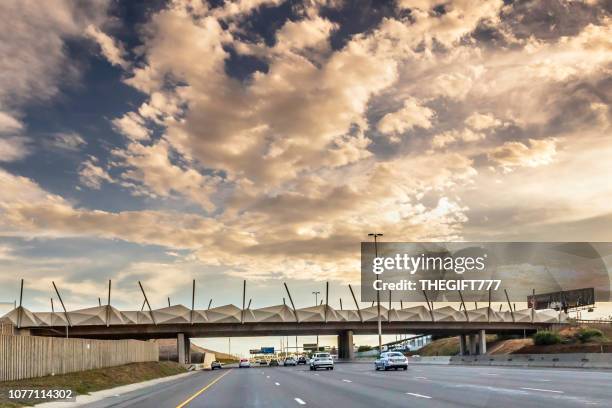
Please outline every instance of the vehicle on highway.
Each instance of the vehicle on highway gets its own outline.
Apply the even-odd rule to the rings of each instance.
[[[213,361],[211,364],[211,370],[217,369],[221,369],[222,368],[222,364],[218,361]]]
[[[279,366],[279,363],[277,359],[275,358],[274,358],[270,360],[269,365],[270,366]]]
[[[239,362],[239,368],[249,368],[250,366],[250,362],[249,360],[245,358],[241,358]]]
[[[328,370],[333,370],[334,366],[334,363],[330,353],[315,353],[310,361],[310,369],[315,371],[320,368],[324,368]]]
[[[380,356],[375,362],[375,370],[385,370],[393,369],[395,370],[400,369],[407,370],[408,366],[408,361],[406,357],[402,353],[398,352],[383,352]]]
[[[260,360],[259,366],[260,365],[268,365],[268,362],[264,359]]]
[[[294,357],[287,357],[284,361],[283,365],[286,366],[296,366],[297,364],[297,362]]]
[[[297,362],[298,366],[300,364],[305,364],[303,365],[307,364],[307,360],[306,356],[302,355],[298,357]]]

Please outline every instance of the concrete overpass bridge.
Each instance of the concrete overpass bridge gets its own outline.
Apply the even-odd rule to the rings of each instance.
[[[189,338],[207,337],[274,336],[314,335],[339,335],[339,355],[343,358],[352,358],[352,335],[357,334],[377,334],[378,306],[352,310],[337,310],[328,305],[324,305],[295,309],[284,304],[258,309],[243,309],[233,305],[227,305],[204,310],[197,310],[178,305],[147,311],[121,311],[110,305],[105,305],[84,309],[61,312],[32,312],[23,307],[17,307],[1,319],[11,323],[20,333],[41,336],[64,336],[101,339],[143,339],[178,338],[179,356],[188,356]],[[383,334],[405,334],[412,333],[450,335],[461,335],[463,352],[480,353],[486,352],[485,333],[531,333],[565,321],[566,315],[553,310],[524,310],[496,311],[489,307],[461,311],[449,306],[430,309],[421,305],[398,309],[379,306]]]
[[[121,311],[111,305],[111,281],[109,285],[107,304],[89,308],[68,311],[54,282],[53,286],[62,306],[63,312],[56,312],[52,306],[52,312],[33,312],[22,306],[23,284],[22,279],[19,305],[0,319],[1,323],[12,325],[18,334],[42,336],[90,338],[95,339],[146,339],[177,338],[179,360],[188,362],[190,338],[316,335],[338,335],[339,357],[349,359],[353,357],[353,334],[378,334],[378,321],[381,320],[382,332],[386,334],[407,334],[411,333],[449,335],[460,335],[461,353],[477,354],[486,352],[485,333],[527,334],[565,322],[567,314],[553,310],[513,310],[508,302],[508,311],[495,311],[489,306],[468,310],[462,301],[463,311],[447,306],[436,309],[423,293],[428,305],[393,308],[390,301],[387,308],[381,304],[360,308],[351,286],[349,285],[356,309],[335,309],[328,304],[329,294],[329,284],[326,288],[326,303],[306,308],[296,308],[286,284],[284,285],[292,307],[285,304],[255,309],[245,306],[246,280],[243,285],[242,308],[230,304],[205,310],[195,309],[195,279],[193,285],[191,309],[180,304],[152,310],[142,284],[138,282],[144,298],[142,310]]]

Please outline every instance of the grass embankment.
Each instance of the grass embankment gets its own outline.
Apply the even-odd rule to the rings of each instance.
[[[566,353],[612,353],[612,347],[612,325],[602,326],[596,328],[587,326],[575,326],[566,328],[556,332],[541,332],[532,338],[515,338],[499,337],[492,335],[487,335],[487,354],[497,355],[506,354],[543,354]],[[459,337],[450,337],[435,340],[413,353],[423,356],[451,356],[459,354]]]
[[[79,394],[84,394],[115,387],[154,379],[186,372],[186,369],[177,363],[171,362],[145,362],[143,363],[135,363],[119,366],[72,373],[62,375],[50,376],[14,381],[0,382],[0,408],[11,408],[34,404],[25,402],[19,403],[8,399],[8,389],[70,389]]]
[[[612,343],[609,338],[612,333],[612,326],[595,328],[587,326],[574,326],[555,332],[541,332],[534,336],[535,344],[528,345],[514,352],[516,354],[544,354],[567,353],[608,353],[612,352]]]
[[[416,351],[412,353],[422,356],[451,356],[459,354],[459,337],[448,337],[435,340]],[[494,343],[498,338],[494,335],[487,335],[487,345]]]

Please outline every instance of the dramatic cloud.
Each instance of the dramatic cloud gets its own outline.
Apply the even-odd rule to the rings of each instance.
[[[66,41],[79,38],[99,65],[98,52],[121,72],[118,91],[138,95],[99,115],[107,122],[89,127],[93,134],[112,133],[101,141],[71,133],[52,134],[52,144],[79,156],[73,172],[84,187],[75,197],[61,196],[53,183],[0,170],[0,232],[5,237],[64,239],[87,237],[163,247],[157,252],[173,254],[173,261],[140,260],[118,271],[124,281],[147,275],[156,296],[165,291],[160,276],[202,266],[218,268],[226,275],[264,279],[279,278],[351,280],[359,271],[359,244],[374,228],[390,240],[521,239],[523,235],[540,239],[574,239],[574,235],[604,237],[596,223],[612,226],[608,187],[611,111],[612,25],[608,9],[600,3],[553,1],[520,2],[453,0],[440,2],[404,0],[376,15],[365,7],[348,21],[341,17],[349,5],[340,1],[315,1],[289,7],[282,1],[245,0],[213,6],[206,3],[174,0],[143,15],[137,29],[124,39],[121,31],[103,27],[105,3],[83,11],[70,2],[20,8],[13,1],[0,5],[11,26],[0,35],[0,52],[16,57],[2,59],[0,86],[0,161],[28,160],[29,124],[21,106],[32,101],[44,101],[59,93],[60,84],[78,78],[77,66],[67,57]],[[86,280],[72,287],[75,292],[93,288]],[[86,129],[67,124],[61,129]],[[188,283],[183,275],[175,285]]]

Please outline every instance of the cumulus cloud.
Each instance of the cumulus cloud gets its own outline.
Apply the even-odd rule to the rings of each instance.
[[[484,114],[477,112],[475,112],[468,117],[465,121],[466,125],[478,131],[496,127],[501,126],[502,122],[490,114]]]
[[[511,171],[514,167],[536,167],[548,164],[552,162],[556,154],[556,140],[553,138],[538,140],[530,138],[527,145],[521,142],[506,142],[501,146],[494,149],[488,155],[489,159],[507,171]]]
[[[79,169],[79,179],[82,184],[92,189],[99,190],[103,182],[112,182],[113,180],[106,170],[98,165],[98,159],[90,156],[89,159],[82,163]]]
[[[66,55],[65,41],[82,35],[86,26],[100,24],[105,17],[107,1],[97,0],[89,3],[84,8],[80,3],[67,0],[48,2],[8,0],[0,2],[0,13],[3,17],[3,29],[0,33],[0,54],[7,57],[0,59],[0,70],[3,74],[0,78],[0,106],[18,106],[28,100],[44,100],[58,93],[61,79],[69,80],[79,73]]]
[[[385,115],[382,118],[378,123],[377,127],[380,132],[392,136],[392,141],[399,142],[397,135],[405,132],[416,127],[427,129],[432,127],[431,119],[435,116],[435,112],[427,107],[420,105],[419,101],[412,98],[406,100],[402,109]]]
[[[28,147],[28,139],[23,137],[14,136],[6,137],[0,136],[0,162],[10,162],[20,160],[24,158],[29,154],[30,150]]]
[[[483,133],[475,132],[467,128],[462,130],[456,130],[446,131],[435,135],[432,139],[431,145],[435,148],[443,148],[451,144],[455,143],[459,141],[468,142],[473,142],[484,139],[487,136]]]
[[[120,118],[114,119],[112,122],[115,129],[120,133],[133,140],[144,140],[149,138],[149,131],[145,125],[142,117],[134,112],[129,112]]]

